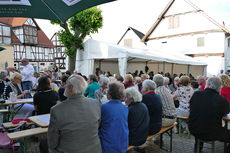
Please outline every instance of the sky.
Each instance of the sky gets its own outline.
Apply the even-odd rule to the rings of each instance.
[[[153,24],[161,12],[170,0],[119,0],[117,1],[101,5],[98,7],[102,10],[103,20],[103,27],[99,30],[98,34],[91,35],[91,38],[102,41],[113,43],[117,43],[126,30],[130,26],[137,29],[145,34],[150,28]],[[190,0],[194,3],[207,13],[210,16],[222,24],[224,20],[225,26],[230,25],[230,13],[228,12],[230,9],[230,0]],[[61,29],[56,25],[51,25],[49,20],[36,19],[36,20],[41,28],[47,35],[50,39],[54,33]]]

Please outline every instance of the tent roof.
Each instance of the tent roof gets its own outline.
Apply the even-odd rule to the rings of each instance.
[[[102,42],[90,39],[85,42],[85,48],[84,52],[78,52],[77,60],[90,59],[109,59],[120,58],[137,59],[143,59],[143,61],[159,61],[163,62],[179,64],[192,65],[207,65],[206,63],[196,60],[191,57],[184,55],[166,52],[157,50],[151,50],[134,48],[122,46],[119,46],[114,44]]]

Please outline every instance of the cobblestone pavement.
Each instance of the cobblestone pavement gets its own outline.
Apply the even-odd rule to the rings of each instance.
[[[193,135],[189,140],[184,134],[181,138],[178,134],[173,134],[173,153],[193,153],[194,139]],[[28,153],[40,153],[39,150],[39,140],[40,140],[46,136],[47,135],[41,135],[41,136],[29,138],[29,149]],[[159,145],[155,144],[152,142],[150,146],[146,147],[146,153],[166,153],[168,152],[161,149],[160,149]],[[215,152],[218,153],[224,153],[224,143],[220,142],[215,142]],[[163,147],[167,149],[169,149],[169,143],[170,145],[169,136],[166,134],[164,134],[163,137]],[[211,145],[205,143],[204,146],[202,153],[211,153]],[[0,153],[10,153],[11,151],[12,150],[4,149],[0,149]],[[133,150],[131,150],[126,153],[139,153]],[[2,117],[0,114],[0,123],[2,123]]]

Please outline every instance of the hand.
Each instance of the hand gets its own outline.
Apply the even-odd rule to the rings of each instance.
[[[8,66],[7,71],[14,71],[15,69],[13,67],[9,67]]]
[[[30,90],[25,90],[21,93],[24,95],[30,92],[28,91]]]

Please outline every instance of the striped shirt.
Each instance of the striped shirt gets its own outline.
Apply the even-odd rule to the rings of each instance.
[[[169,89],[168,89],[164,86],[159,86],[161,87],[157,87],[155,90],[155,93],[159,95],[160,95],[162,101],[163,107],[163,116],[169,116],[176,117],[176,109],[174,103],[173,97],[170,92]]]

